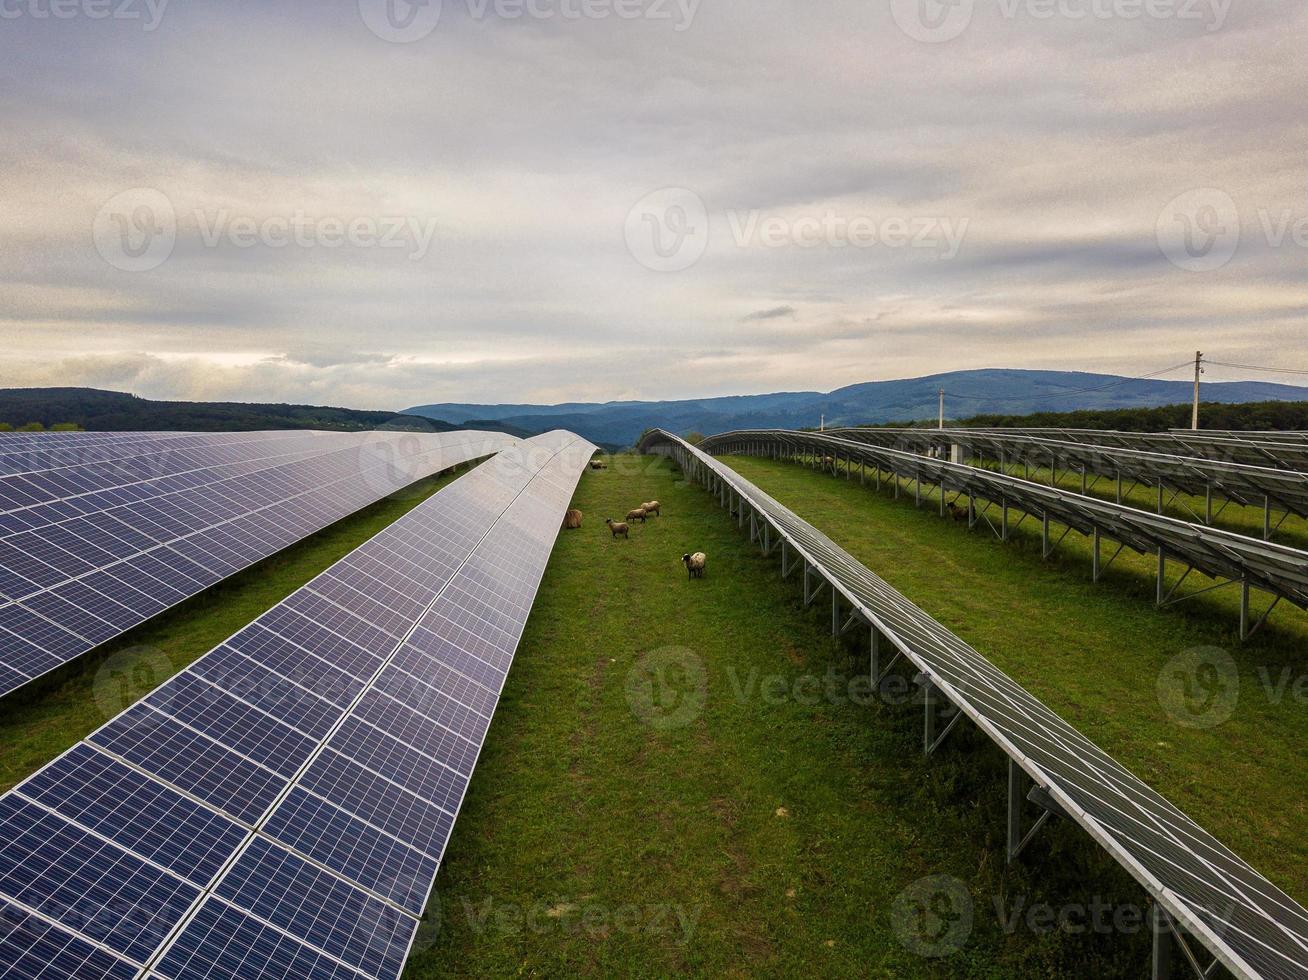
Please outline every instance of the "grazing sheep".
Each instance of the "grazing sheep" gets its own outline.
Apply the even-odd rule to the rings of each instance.
[[[565,529],[577,529],[582,527],[583,515],[580,510],[574,508],[568,509],[565,515],[564,524]]]
[[[706,555],[702,552],[695,552],[697,553],[683,555],[681,560],[687,569],[689,578],[701,578],[704,576],[706,561]]]
[[[645,511],[647,515],[651,515],[660,516],[660,502],[656,500],[642,503],[641,509]]]
[[[628,512],[625,519],[628,522],[632,522],[638,520],[643,524],[646,520],[647,514],[643,508],[637,508]]]
[[[606,464],[601,460],[597,459],[590,460],[590,468],[593,470],[601,470],[606,468]]]
[[[946,505],[950,517],[956,522],[966,520],[969,516],[967,507],[961,506],[951,502]]]
[[[629,540],[629,524],[622,522],[615,522],[611,518],[604,521],[611,531],[614,538],[621,536]]]

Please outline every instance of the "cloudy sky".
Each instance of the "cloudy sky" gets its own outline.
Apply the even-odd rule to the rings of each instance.
[[[87,384],[157,397],[292,400],[392,409],[429,401],[559,401],[810,389],[978,366],[1061,368],[1140,374],[1186,360],[1198,346],[1229,362],[1308,368],[1308,156],[1307,5],[1287,0],[436,0],[412,7],[404,0],[0,0],[0,385]],[[1295,379],[1213,367],[1210,378]]]

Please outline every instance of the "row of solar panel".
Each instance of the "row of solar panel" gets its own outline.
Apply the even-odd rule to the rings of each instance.
[[[816,433],[781,430],[760,430],[714,435],[702,443],[707,452],[801,452],[862,462],[912,480],[918,478],[954,493],[1010,505],[1032,514],[1042,515],[1090,536],[1097,531],[1141,553],[1160,553],[1210,576],[1245,582],[1308,609],[1308,552],[1200,524],[1195,524],[1040,484],[988,470]]]
[[[1239,977],[1308,977],[1308,912],[1255,870],[977,652],[808,523],[712,456],[663,431],[644,439],[642,450],[671,454],[690,475],[726,496],[733,507],[769,525],[776,537],[832,584],[832,589],[1036,781],[1162,905],[1195,933],[1214,954]]]
[[[1148,485],[1164,485],[1202,498],[1211,491],[1241,504],[1262,506],[1268,501],[1300,516],[1308,516],[1308,473],[1271,467],[1232,463],[1168,453],[1121,448],[1085,442],[1071,442],[1014,432],[929,429],[854,428],[827,430],[830,435],[902,450],[929,450],[945,452],[958,446],[967,456],[982,456],[994,462],[1029,464],[1074,469],[1104,477],[1121,477]]]
[[[461,432],[437,435],[400,433],[334,434],[312,438],[321,448],[312,456],[240,464],[220,463],[204,471],[170,475],[144,484],[48,505],[68,509],[68,517],[0,536],[0,694],[10,692],[226,577],[425,476],[515,444],[515,438],[494,433]],[[27,510],[1,515],[31,522]],[[239,443],[247,451],[263,444],[258,439]]]
[[[1015,433],[1108,447],[1115,447],[1203,458],[1211,460],[1308,472],[1308,445],[1295,435],[1269,432],[1239,434],[1225,431],[1215,432],[1180,430],[1147,433],[1104,430],[1032,427],[1028,428],[986,428],[957,430],[969,432]]]
[[[0,867],[0,960],[21,976],[128,977],[147,967],[158,977],[398,977],[571,492],[594,447],[563,433],[507,450],[430,498],[0,800]]]

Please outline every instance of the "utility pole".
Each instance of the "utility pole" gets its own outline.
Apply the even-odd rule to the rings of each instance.
[[[942,386],[939,390],[939,414],[938,429],[944,429],[944,396],[945,392]]]
[[[1202,351],[1196,351],[1192,416],[1192,430],[1198,431],[1199,427],[1200,381],[1201,374],[1203,373],[1202,362],[1204,355]]]
[[[819,431],[824,431],[825,427],[824,421],[825,416],[823,412],[820,416],[820,427]]]

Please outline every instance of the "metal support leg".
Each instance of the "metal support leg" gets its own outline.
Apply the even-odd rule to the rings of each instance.
[[[1166,565],[1166,555],[1165,548],[1160,546],[1158,552],[1156,588],[1156,605],[1161,607],[1165,601],[1164,588]]]
[[[1271,524],[1271,506],[1269,497],[1265,495],[1264,503],[1263,540],[1270,540],[1272,531]]]
[[[924,753],[930,755],[940,746],[964,714],[955,707],[953,716],[945,726],[937,732],[937,704],[942,702],[949,707],[954,707],[951,702],[941,696],[935,683],[927,679],[924,686],[924,705],[925,709],[924,726]]]
[[[1171,929],[1166,911],[1155,903],[1151,912],[1151,925],[1153,932],[1153,940],[1151,962],[1151,980],[1171,980],[1171,964],[1172,944]]]
[[[832,588],[831,617],[831,624],[832,636],[838,636],[841,631],[839,592],[834,588]]]
[[[1092,582],[1098,583],[1101,573],[1101,533],[1099,527],[1094,527],[1092,534]]]
[[[1205,493],[1205,524],[1211,525],[1213,521],[1212,496],[1212,489],[1211,484],[1206,484]]]
[[[1009,534],[1009,522],[1008,518],[1009,508],[1006,498],[1001,498],[1001,513],[1000,540],[1007,542]]]
[[[1046,510],[1042,515],[1042,557],[1048,559],[1050,552],[1050,528],[1049,515]]]

